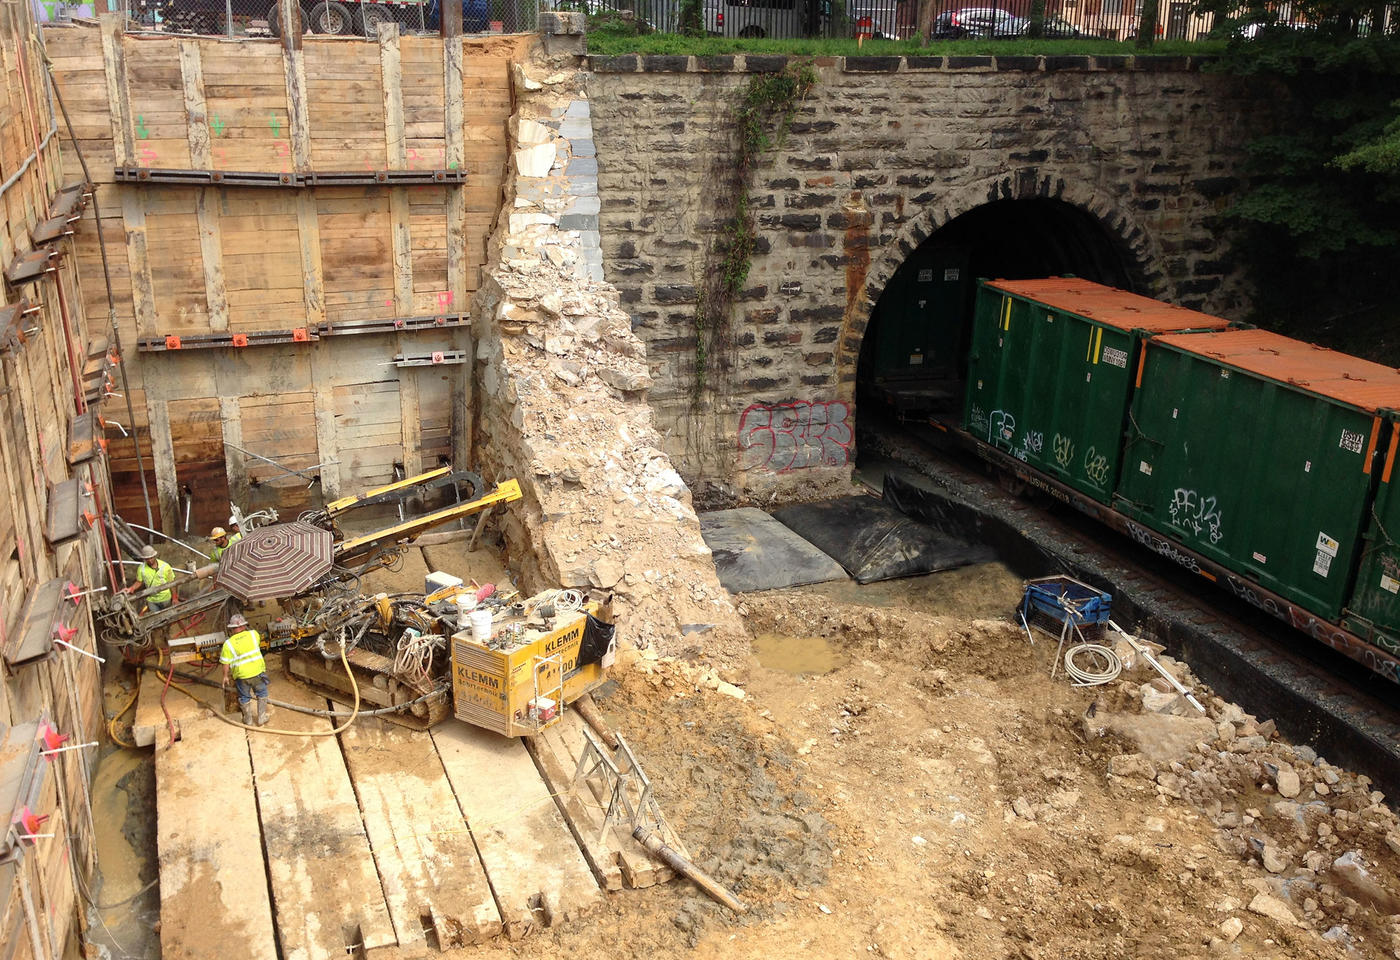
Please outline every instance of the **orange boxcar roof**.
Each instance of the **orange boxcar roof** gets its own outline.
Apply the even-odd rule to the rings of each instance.
[[[1032,280],[992,280],[987,286],[1004,292],[1038,301],[1056,309],[1063,310],[1124,331],[1143,330],[1154,333],[1194,329],[1225,330],[1229,321],[1083,279],[1058,277]]]
[[[1373,412],[1382,408],[1400,408],[1400,373],[1397,369],[1262,330],[1232,330],[1190,335],[1164,336],[1154,341],[1191,354],[1202,356],[1275,381],[1289,384]]]

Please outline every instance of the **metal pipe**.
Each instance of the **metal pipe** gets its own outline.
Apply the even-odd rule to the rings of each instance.
[[[49,141],[58,130],[56,120],[39,145],[39,150],[29,155],[16,172],[2,183],[0,183],[0,198],[23,177],[28,168],[41,154],[47,146]]]
[[[173,537],[151,527],[128,522],[128,525],[163,538],[183,547],[198,555],[207,559],[213,559],[210,555],[199,550]]]
[[[678,873],[693,881],[715,901],[740,914],[748,913],[747,906],[711,877],[677,852],[644,825],[637,824],[631,834],[648,852]]]
[[[291,475],[297,476],[314,482],[318,478],[314,475],[309,475],[304,472],[295,470],[288,468],[272,459],[247,450],[224,440],[224,445],[232,448],[246,455],[265,462]]]

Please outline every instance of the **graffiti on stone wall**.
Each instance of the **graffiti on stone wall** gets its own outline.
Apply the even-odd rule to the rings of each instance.
[[[841,466],[848,463],[853,436],[847,403],[839,401],[825,402],[798,402],[779,404],[752,404],[742,412],[738,430],[738,444],[741,470],[766,469],[776,473],[819,466]]]

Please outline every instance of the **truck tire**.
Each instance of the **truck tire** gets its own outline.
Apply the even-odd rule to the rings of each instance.
[[[393,14],[387,7],[375,4],[368,4],[362,3],[356,13],[357,33],[372,39],[377,36],[377,28],[380,23],[396,22]]]
[[[163,20],[166,32],[190,33],[211,35],[221,33],[220,24],[222,17],[210,11],[181,9],[175,9]]]
[[[348,35],[354,32],[354,21],[348,8],[336,0],[324,0],[311,8],[306,25],[307,31],[321,34],[340,35]]]
[[[266,17],[268,29],[271,36],[276,38],[280,38],[282,34],[280,20],[280,3],[273,3]]]

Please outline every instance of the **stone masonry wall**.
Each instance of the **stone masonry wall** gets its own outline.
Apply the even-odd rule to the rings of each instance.
[[[785,57],[592,57],[589,90],[598,166],[604,269],[647,348],[654,384],[649,396],[669,454],[698,496],[713,501],[815,495],[847,483],[854,436],[856,362],[870,313],[886,282],[910,251],[946,221],[993,199],[1057,197],[1095,216],[1117,245],[1144,293],[1229,317],[1242,314],[1247,297],[1215,220],[1240,184],[1241,147],[1267,119],[1270,95],[1231,77],[1203,72],[1194,57],[957,57],[817,58],[818,81],[779,147],[763,157],[754,190],[759,240],[746,288],[732,318],[733,348],[699,402],[693,399],[695,298],[715,224],[715,170],[733,156],[732,111],[752,73],[782,69]]]

